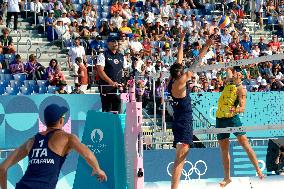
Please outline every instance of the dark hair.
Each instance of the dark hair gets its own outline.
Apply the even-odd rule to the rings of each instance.
[[[16,61],[18,59],[21,59],[21,57],[18,53],[15,57]]]
[[[170,68],[170,72],[171,76],[173,79],[177,79],[179,77],[183,70],[183,65],[176,63],[174,63]]]
[[[34,54],[30,54],[29,57],[29,61],[35,61],[36,60],[36,56]]]
[[[81,40],[80,37],[76,37],[75,40],[76,41],[77,40]]]
[[[80,57],[78,57],[74,60],[77,62],[82,63],[82,58]]]
[[[55,68],[58,64],[58,61],[55,59],[51,59],[49,65],[51,68],[52,66],[52,62],[55,61],[56,63]]]

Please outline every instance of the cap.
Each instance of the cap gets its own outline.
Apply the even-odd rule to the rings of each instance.
[[[146,23],[152,23],[152,20],[150,19],[146,19]]]
[[[139,15],[138,12],[135,12],[134,15],[137,16]]]
[[[79,22],[75,19],[74,18],[73,23],[76,22],[78,23]]]
[[[64,106],[60,106],[56,104],[51,104],[47,106],[44,111],[44,118],[45,124],[53,124],[57,122],[67,111],[68,113],[68,108]]]
[[[58,22],[63,22],[63,19],[62,18],[58,18],[57,21]]]
[[[178,13],[177,12],[176,17],[179,17],[182,16]]]
[[[125,2],[122,4],[127,5],[129,4],[129,2]]]
[[[49,11],[50,14],[55,12],[52,10]]]
[[[161,22],[161,19],[159,17],[156,21],[156,23],[159,22]]]
[[[107,40],[107,42],[111,42],[118,41],[120,39],[118,37],[114,36],[109,36]]]
[[[126,49],[124,52],[124,54],[130,54],[130,49]]]
[[[139,37],[141,35],[137,34],[132,35],[135,37]]]
[[[248,28],[244,27],[243,27],[242,30],[246,30],[247,32]]]
[[[107,22],[107,18],[102,18],[101,21],[103,22]]]
[[[63,8],[62,14],[66,14],[68,12],[64,9]]]

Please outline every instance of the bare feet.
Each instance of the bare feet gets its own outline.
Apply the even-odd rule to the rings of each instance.
[[[223,181],[219,183],[220,185],[220,187],[224,188],[226,186],[233,181],[229,178],[228,179],[224,179]]]
[[[258,169],[257,174],[258,176],[261,180],[264,179],[265,176],[260,169],[259,171]]]

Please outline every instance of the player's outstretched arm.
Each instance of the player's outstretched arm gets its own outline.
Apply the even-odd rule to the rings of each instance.
[[[79,153],[86,161],[93,170],[92,175],[97,175],[98,180],[102,181],[106,181],[107,179],[107,177],[103,170],[101,170],[98,162],[95,156],[89,148],[85,145],[80,142],[77,136],[76,136],[72,134],[70,135],[69,136],[69,145],[70,149],[73,149]]]
[[[34,139],[35,138],[31,138],[18,148],[9,155],[5,161],[1,164],[0,165],[0,188],[3,189],[7,189],[7,170],[12,166],[17,163],[28,155],[33,145]]]

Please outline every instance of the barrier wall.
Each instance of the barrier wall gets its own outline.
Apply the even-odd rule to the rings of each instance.
[[[0,149],[13,148],[17,147],[33,135],[39,131],[39,126],[43,120],[43,110],[47,104],[53,102],[70,107],[70,112],[66,117],[66,127],[71,128],[71,132],[82,138],[86,117],[88,110],[100,110],[101,107],[99,95],[32,95],[30,96],[0,96]],[[269,93],[248,93],[246,112],[241,116],[241,120],[245,126],[250,126],[270,124],[284,124],[284,92],[271,92]],[[215,112],[219,93],[200,93],[191,95],[194,103],[199,111],[213,123],[215,122]],[[64,189],[72,188],[77,167],[78,155],[72,153],[67,159],[60,174],[59,182],[57,188]],[[253,169],[243,151],[235,147],[232,153],[234,157],[233,161],[237,162],[234,165],[233,174],[237,176],[250,176],[255,174]],[[171,157],[168,161],[173,160],[173,156],[173,152],[167,151],[150,151],[144,153],[145,173],[145,181],[149,183],[150,176],[146,175],[157,171],[157,166],[148,166],[151,160],[150,156],[154,157],[155,153],[157,157],[165,156]],[[8,175],[9,183],[9,188],[13,188],[16,182],[22,177],[23,173],[27,166],[27,160],[26,158],[10,170]],[[248,133],[248,136],[259,137],[268,137],[283,136],[283,130],[278,130],[274,131],[254,132]],[[258,156],[265,160],[267,146],[262,146],[257,149]],[[190,153],[191,158],[195,158],[192,164],[196,161],[204,149],[196,149],[195,153]],[[215,152],[209,153],[208,157],[216,153],[216,162],[219,158],[217,148]],[[162,179],[169,180],[171,176],[164,176],[160,178],[152,176],[157,180]],[[161,163],[158,158],[153,159]],[[164,171],[168,169],[158,168]],[[165,166],[169,163],[165,161]],[[208,171],[214,168],[208,168]]]

